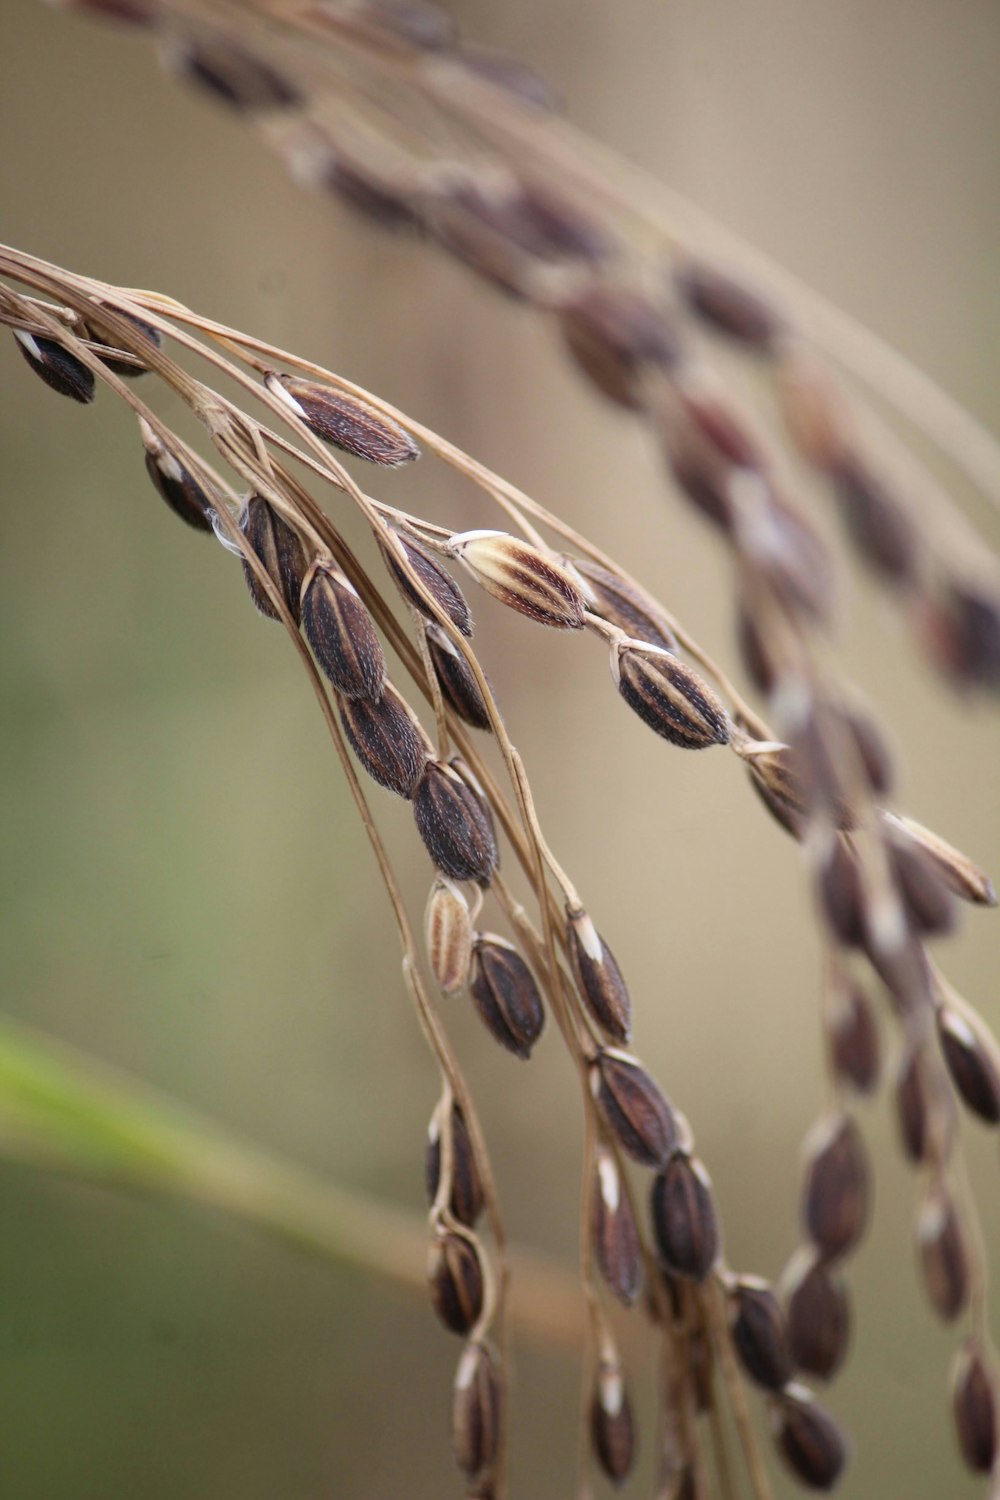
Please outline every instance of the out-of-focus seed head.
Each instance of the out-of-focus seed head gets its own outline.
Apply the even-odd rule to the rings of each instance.
[[[567,346],[577,364],[603,394],[621,406],[637,410],[642,404],[642,378],[648,369],[673,370],[681,356],[681,349],[669,314],[660,303],[637,289],[595,280],[561,308],[559,316]]]
[[[690,380],[678,383],[659,415],[659,429],[668,470],[685,496],[710,521],[728,535],[733,531],[744,478],[762,497],[768,492],[763,476],[763,459],[757,444],[738,416],[713,392]]]
[[[339,703],[341,721],[346,735],[365,770],[380,785],[404,798],[411,798],[426,762],[433,757],[434,749],[415,715],[388,680],[384,685],[381,698],[376,701],[364,698],[340,698]]]
[[[737,535],[740,552],[766,582],[786,610],[796,615],[824,623],[830,620],[835,596],[835,577],[828,549],[816,529],[796,510],[763,490],[759,476],[746,472],[737,472],[731,487],[738,517]],[[743,505],[743,495],[750,495],[751,505]]]
[[[958,690],[983,689],[995,691],[1000,685],[1000,593],[994,580],[959,577],[947,580],[934,594],[927,593],[914,608],[919,632],[926,650],[935,665]]]
[[[443,1325],[452,1332],[465,1335],[473,1328],[482,1311],[484,1282],[479,1255],[473,1243],[462,1235],[451,1233],[438,1237],[430,1247],[428,1262],[428,1278],[433,1306]]]
[[[429,1203],[434,1205],[440,1184],[440,1175],[444,1156],[442,1133],[446,1129],[451,1131],[451,1188],[446,1201],[453,1218],[468,1227],[473,1227],[483,1210],[484,1195],[467,1126],[458,1105],[453,1105],[449,1114],[440,1105],[433,1115],[428,1130],[425,1164],[426,1189]]]
[[[893,758],[882,731],[868,712],[855,706],[845,711],[845,721],[853,737],[856,750],[870,788],[874,796],[886,796],[892,793],[896,778]]]
[[[212,532],[213,501],[208,492],[189,470],[144,420],[140,419],[140,432],[144,446],[146,470],[154,487],[170,508],[179,518],[194,529],[206,532]]]
[[[281,595],[293,619],[299,623],[302,584],[309,565],[309,557],[301,537],[263,496],[250,495],[239,520],[247,539],[275,587]],[[244,561],[244,573],[251,597],[258,610],[267,618],[276,619],[280,618],[274,605],[248,564]]]
[[[845,527],[856,550],[876,573],[897,585],[903,585],[913,577],[918,559],[918,534],[913,520],[900,502],[861,460],[852,455],[844,455],[832,473],[834,491]]]
[[[628,1042],[631,1028],[631,1004],[628,991],[613,954],[596,930],[588,914],[583,911],[567,912],[567,936],[570,961],[579,990],[588,1008],[600,1027],[617,1042]]]
[[[730,1337],[744,1370],[755,1383],[768,1390],[780,1391],[792,1377],[792,1367],[786,1336],[784,1315],[775,1293],[766,1282],[754,1277],[741,1277],[728,1291]]]
[[[859,947],[865,943],[867,927],[865,899],[856,857],[841,838],[834,837],[812,846],[812,859],[817,898],[824,916],[834,936],[846,947]]]
[[[765,803],[783,825],[790,829],[801,829],[808,818],[815,801],[816,787],[808,763],[799,750],[778,741],[754,741],[741,749],[740,754]],[[856,821],[853,811],[847,803],[838,798],[831,810],[837,827],[843,830],[852,829]]]
[[[867,1224],[869,1200],[869,1172],[863,1144],[857,1126],[849,1116],[841,1114],[820,1123],[809,1144],[803,1210],[804,1223],[812,1243],[826,1256],[836,1258],[849,1252],[860,1240]]]
[[[427,221],[441,243],[474,271],[506,293],[530,298],[535,292],[533,282],[539,268],[563,258],[559,246],[554,246],[533,217],[530,201],[514,179],[485,184],[465,175],[443,182],[428,206]]]
[[[643,1277],[643,1264],[638,1231],[629,1196],[623,1184],[613,1153],[605,1145],[600,1145],[596,1153],[592,1191],[592,1243],[601,1274],[611,1291],[626,1306],[631,1306],[639,1294]]]
[[[440,987],[447,994],[458,993],[465,985],[471,964],[473,931],[468,903],[461,889],[450,880],[438,876],[433,884],[426,912],[426,945],[431,968]]]
[[[925,1288],[932,1306],[942,1320],[950,1323],[961,1314],[968,1304],[970,1289],[970,1263],[964,1235],[954,1202],[943,1183],[937,1183],[929,1190],[920,1207],[917,1230],[918,1249]]]
[[[717,1259],[720,1246],[719,1224],[710,1181],[702,1162],[677,1152],[654,1179],[651,1197],[652,1224],[661,1260],[674,1273],[701,1282],[709,1275]]]
[[[491,1033],[504,1047],[522,1059],[528,1058],[544,1027],[545,1014],[540,992],[528,966],[513,945],[494,935],[480,934],[474,943],[469,987],[480,1016]]]
[[[939,1154],[946,1155],[951,1145],[957,1122],[953,1096],[942,1080],[940,1085],[922,1046],[909,1045],[900,1058],[894,1089],[896,1114],[902,1148],[908,1159],[916,1164],[930,1159],[933,1146]]]
[[[728,742],[730,734],[729,720],[722,705],[705,683],[687,666],[668,652],[629,641],[612,643],[610,659],[612,675],[620,694],[637,715],[659,735],[682,748],[701,749]]]
[[[856,983],[847,982],[835,986],[830,998],[828,1034],[832,1066],[838,1078],[848,1083],[861,1094],[870,1094],[877,1087],[880,1071],[880,1048],[878,1026],[870,999]]]
[[[937,1010],[937,1028],[941,1047],[952,1082],[966,1106],[988,1124],[1000,1124],[1000,1067],[995,1040],[981,1026],[977,1026],[953,1006],[943,1004]]]
[[[782,360],[777,385],[778,395],[783,414],[793,441],[806,460],[821,471],[831,473],[846,455],[850,437],[848,422],[841,398],[832,381],[820,367],[796,354]]]
[[[891,832],[887,842],[887,850],[900,898],[914,932],[929,935],[948,932],[955,926],[957,919],[956,904],[939,865],[913,841],[907,837],[899,838]]]
[[[482,1343],[470,1342],[464,1350],[458,1365],[453,1391],[452,1416],[452,1444],[456,1462],[471,1484],[484,1479],[492,1468],[499,1450],[503,1420],[503,1399],[501,1379],[491,1352]]]
[[[738,608],[735,627],[736,642],[744,668],[752,684],[766,697],[770,697],[777,689],[779,678],[779,669],[766,642],[745,602],[741,602]]]
[[[509,534],[491,530],[477,530],[453,535],[449,548],[483,588],[501,602],[541,624],[562,628],[583,628],[585,603],[579,589],[567,570],[532,545]]]
[[[990,1473],[996,1464],[998,1451],[998,1405],[995,1378],[974,1338],[970,1338],[962,1345],[956,1357],[952,1372],[952,1410],[960,1450],[965,1464],[974,1473]]]
[[[675,282],[682,299],[697,316],[715,330],[758,352],[769,353],[784,331],[783,320],[758,293],[746,287],[734,277],[703,263],[689,263],[676,274]]]
[[[622,630],[632,638],[670,652],[675,652],[678,648],[676,639],[665,620],[658,616],[640,593],[627,580],[588,559],[574,557],[571,561],[573,570],[584,578],[588,592],[588,604],[593,611]]]
[[[453,54],[455,59],[468,72],[504,93],[513,101],[534,111],[555,112],[561,107],[559,99],[547,81],[543,79],[530,67],[518,60],[496,51],[478,46],[462,45]]]
[[[591,1074],[591,1090],[603,1113],[609,1128],[625,1152],[644,1166],[658,1167],[665,1163],[678,1144],[678,1125],[672,1108],[660,1089],[636,1058],[616,1049],[603,1048],[598,1052]]]
[[[603,1472],[616,1488],[624,1483],[633,1469],[636,1445],[633,1414],[621,1366],[617,1361],[602,1361],[597,1371],[590,1415],[591,1437],[595,1456]]]
[[[440,627],[430,622],[426,629],[427,642],[433,666],[445,700],[461,719],[472,727],[489,731],[492,727],[487,706],[471,669],[459,650]]]
[[[385,679],[385,661],[383,649],[371,617],[350,581],[329,559],[317,559],[309,569],[303,582],[301,596],[301,625],[320,667],[338,692],[345,697],[378,700],[382,695]]]
[[[28,364],[49,387],[61,394],[84,404],[92,402],[95,392],[95,379],[93,373],[75,356],[56,341],[18,329],[12,329],[13,336],[20,351]]]
[[[264,377],[267,388],[315,434],[351,455],[382,466],[393,467],[415,460],[421,454],[417,445],[401,427],[362,401],[331,386],[271,371]]]
[[[302,96],[297,86],[268,63],[264,63],[241,45],[220,32],[214,35],[174,42],[162,54],[164,65],[184,80],[194,84],[222,103],[241,112],[261,112],[285,109],[301,104]]]
[[[459,587],[430,551],[412,538],[397,532],[393,534],[384,549],[387,562],[405,597],[428,618],[433,620],[433,615],[407,576],[400,562],[390,549],[398,549],[443,612],[466,638],[472,638],[473,622],[470,608]]]
[[[348,25],[356,25],[365,30],[377,32],[383,42],[390,38],[410,48],[426,51],[443,51],[454,45],[458,37],[458,24],[446,10],[425,0],[361,0],[360,4],[347,13],[340,4],[329,7],[339,18],[346,17]],[[328,8],[320,4],[310,6],[310,12]]]
[[[830,1381],[844,1363],[850,1343],[850,1306],[846,1284],[815,1250],[808,1249],[798,1252],[781,1280],[786,1312],[786,1330],[789,1353],[796,1370],[822,1380]]]
[[[474,881],[483,885],[488,885],[498,864],[498,851],[491,823],[477,795],[452,768],[432,761],[425,768],[414,794],[414,813],[418,831],[434,863],[443,874],[456,881]]]
[[[48,0],[59,9],[98,17],[104,20],[145,28],[155,25],[160,18],[159,6],[151,0]]]
[[[846,1438],[836,1422],[804,1386],[793,1385],[788,1387],[772,1409],[772,1424],[777,1447],[792,1472],[808,1487],[823,1491],[832,1490],[840,1477],[849,1456]]]
[[[965,855],[934,833],[909,818],[883,811],[882,819],[892,828],[910,839],[933,860],[950,890],[960,898],[973,904],[995,907],[997,903],[997,896],[993,883],[987,874]]]

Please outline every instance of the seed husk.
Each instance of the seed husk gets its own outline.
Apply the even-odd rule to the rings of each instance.
[[[411,798],[426,762],[433,757],[433,747],[419,722],[403,698],[387,680],[379,700],[341,697],[339,701],[340,718],[347,737],[364,768],[378,784],[406,799]]]
[[[714,329],[755,351],[769,353],[784,330],[783,321],[758,293],[751,290],[730,275],[703,263],[689,263],[678,272],[675,279],[678,291],[691,310]]]
[[[973,904],[995,907],[997,903],[996,891],[988,875],[963,853],[952,846],[938,835],[909,818],[882,810],[881,816],[884,822],[908,837],[932,858],[950,890],[960,898]]]
[[[677,641],[665,621],[654,615],[642,595],[620,576],[588,559],[572,558],[572,567],[584,578],[592,596],[591,606],[601,617],[617,626],[634,639],[670,652],[677,652]]]
[[[602,1048],[598,1053],[591,1074],[591,1090],[601,1108],[609,1128],[625,1152],[642,1165],[656,1167],[665,1163],[678,1142],[678,1126],[674,1111],[658,1086],[637,1060],[629,1054],[615,1049]]]
[[[470,667],[454,644],[437,625],[432,623],[427,626],[426,635],[432,663],[445,700],[461,719],[472,727],[489,731],[492,727],[487,706]]]
[[[382,466],[394,467],[419,458],[420,451],[413,439],[398,425],[362,401],[331,386],[270,371],[265,377],[265,386],[316,434],[344,452]]]
[[[471,1341],[464,1350],[458,1365],[453,1392],[452,1417],[452,1443],[456,1463],[471,1483],[484,1478],[492,1468],[498,1452],[502,1426],[502,1386],[493,1356],[486,1345]]]
[[[848,1458],[848,1449],[845,1437],[838,1425],[805,1387],[794,1385],[788,1387],[775,1406],[772,1418],[777,1446],[792,1472],[807,1486],[824,1491],[832,1489],[838,1481]]]
[[[545,1015],[541,996],[531,971],[518,951],[503,939],[490,934],[480,934],[474,943],[469,987],[480,1016],[494,1037],[508,1050],[524,1060],[528,1058],[544,1027]]]
[[[418,831],[434,863],[443,874],[457,881],[473,881],[488,886],[498,862],[498,850],[490,822],[479,799],[451,767],[433,761],[427,764],[414,792],[413,805]]]
[[[954,1086],[967,1107],[988,1124],[1000,1124],[1000,1069],[998,1065],[996,1044],[984,1029],[977,1029],[969,1019],[952,1006],[944,1004],[937,1009],[937,1029],[943,1055]]]
[[[918,1221],[917,1239],[924,1283],[931,1305],[943,1321],[950,1322],[957,1318],[967,1306],[970,1292],[970,1264],[965,1239],[955,1204],[943,1183],[937,1183],[930,1190],[921,1205]]]
[[[348,578],[328,559],[317,559],[310,568],[302,585],[301,600],[301,622],[304,633],[322,670],[339,693],[346,697],[378,700],[382,695],[385,679],[385,661],[383,649],[371,617]]]
[[[593,1017],[605,1032],[619,1042],[628,1042],[631,1028],[631,1000],[615,958],[585,911],[567,912],[567,933],[569,957],[578,988]]]
[[[741,1277],[728,1292],[730,1338],[738,1357],[748,1376],[762,1388],[779,1392],[791,1378],[792,1366],[786,1336],[784,1315],[775,1293],[767,1283],[756,1277]]]
[[[484,1204],[484,1195],[467,1126],[458,1105],[453,1105],[450,1112],[450,1121],[440,1105],[433,1115],[429,1126],[425,1162],[425,1177],[428,1201],[432,1206],[437,1196],[443,1159],[442,1130],[449,1127],[451,1134],[451,1189],[447,1200],[450,1212],[459,1223],[472,1227],[481,1215]]]
[[[596,1154],[592,1192],[592,1214],[591,1229],[594,1252],[602,1275],[610,1290],[625,1307],[632,1306],[639,1294],[643,1277],[643,1265],[638,1231],[629,1196],[625,1190],[612,1151],[600,1144]]]
[[[289,79],[222,33],[196,40],[187,39],[173,46],[164,55],[165,63],[187,81],[194,83],[217,100],[239,111],[269,111],[289,108],[302,102],[301,92]]]
[[[145,464],[148,475],[156,490],[175,514],[194,529],[209,533],[213,530],[212,518],[213,508],[211,496],[179,458],[161,441],[156,433],[144,420],[140,419],[140,432],[145,450]]]
[[[445,994],[455,994],[465,987],[471,962],[473,934],[470,908],[461,889],[450,880],[438,877],[433,884],[426,912],[426,943],[430,965],[436,979]]]
[[[483,588],[499,601],[541,624],[562,628],[583,628],[585,603],[578,587],[565,569],[534,546],[504,532],[489,530],[477,530],[453,535],[450,550],[468,569]]]
[[[983,1355],[974,1339],[969,1338],[958,1351],[952,1373],[952,1409],[959,1446],[965,1464],[973,1473],[989,1473],[996,1463],[998,1448],[998,1426],[997,1395],[995,1381]]]
[[[659,735],[681,748],[700,749],[728,743],[730,731],[728,718],[722,705],[703,681],[681,661],[668,652],[634,642],[613,643],[611,650],[611,671],[621,696],[637,715]]]
[[[858,984],[849,982],[836,987],[831,999],[831,1010],[829,1026],[829,1041],[832,1065],[838,1077],[849,1083],[861,1094],[870,1094],[877,1087],[880,1071],[880,1048],[878,1027],[871,1001]]]
[[[795,1257],[782,1280],[786,1306],[786,1329],[789,1351],[795,1369],[819,1379],[830,1381],[845,1361],[850,1343],[850,1306],[846,1284],[816,1251],[806,1250]]]
[[[473,1243],[462,1235],[450,1233],[438,1238],[431,1246],[428,1263],[428,1278],[433,1306],[442,1324],[453,1333],[466,1334],[473,1328],[482,1311],[484,1282],[479,1255]]]
[[[654,1180],[651,1198],[652,1223],[660,1257],[669,1270],[676,1274],[701,1282],[709,1275],[718,1257],[720,1242],[718,1219],[709,1178],[701,1162],[678,1151]]]
[[[124,378],[134,378],[148,372],[147,367],[140,363],[135,363],[139,356],[126,357],[133,351],[121,350],[123,357],[117,357],[111,353],[102,353],[100,357],[102,362],[108,369]],[[159,330],[138,317],[119,308],[112,307],[110,310],[127,323],[144,339],[157,348],[162,348],[163,336]],[[92,314],[88,319],[88,326],[95,320]],[[102,337],[100,342],[107,342]]]
[[[53,390],[82,404],[92,402],[95,392],[95,378],[92,372],[76,357],[55,340],[32,334],[20,329],[12,329],[13,336],[24,359],[40,378]]]
[[[604,395],[625,408],[638,409],[642,403],[642,378],[647,368],[673,369],[681,356],[681,348],[668,312],[655,300],[636,288],[595,281],[566,303],[558,314],[567,346],[576,363]]]
[[[826,1256],[834,1258],[844,1255],[857,1244],[863,1234],[868,1218],[869,1174],[863,1144],[856,1125],[850,1116],[841,1114],[820,1123],[811,1146],[804,1193],[803,1214],[806,1229],[812,1242]]]
[[[241,516],[241,526],[247,539],[296,623],[300,621],[302,584],[309,566],[309,560],[303,540],[293,528],[263,496],[250,495]],[[244,573],[251,597],[258,610],[267,618],[280,619],[277,610],[250,567],[244,560]]]
[[[631,1472],[634,1463],[636,1446],[633,1414],[622,1370],[618,1362],[602,1362],[598,1370],[592,1399],[590,1417],[591,1437],[595,1456],[603,1472],[616,1488],[623,1484]]]
[[[458,586],[433,554],[418,542],[397,532],[384,549],[387,562],[405,597],[430,620],[435,620],[433,615],[407,576],[398,559],[393,556],[390,546],[398,548],[422,583],[443,612],[466,638],[471,638],[473,633],[473,620],[468,603]]]

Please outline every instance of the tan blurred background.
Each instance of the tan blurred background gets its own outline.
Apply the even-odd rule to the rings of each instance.
[[[423,1138],[436,1081],[403,992],[385,899],[305,683],[281,634],[252,614],[234,564],[174,521],[149,490],[127,417],[105,398],[86,411],[47,393],[8,344],[0,357],[3,508],[4,1003],[9,1012],[120,1066],[298,1162],[420,1212]],[[156,289],[344,371],[491,463],[631,564],[710,647],[731,662],[725,567],[713,539],[665,496],[656,457],[630,421],[593,403],[539,323],[427,249],[386,238],[298,191],[238,123],[162,76],[145,41],[20,0],[0,2],[0,195],[5,240],[98,277]],[[529,59],[562,90],[573,119],[703,204],[887,337],[994,427],[1000,388],[1000,12],[995,0],[741,0],[549,0],[456,5],[468,36]],[[50,1179],[0,1166],[0,1475],[16,1500],[374,1500],[459,1494],[447,1444],[448,1389],[457,1349],[420,1300],[329,1268],[210,1215]],[[546,830],[623,965],[637,1006],[637,1048],[690,1117],[718,1190],[732,1264],[776,1276],[796,1241],[800,1141],[823,1101],[814,937],[793,850],[748,797],[729,757],[674,752],[618,708],[601,651],[509,619],[476,598],[482,653],[528,767]],[[846,1497],[974,1495],[953,1454],[943,1388],[953,1340],[934,1326],[917,1289],[911,1245],[916,1182],[900,1161],[885,1099],[863,1111],[877,1170],[876,1223],[851,1272],[858,1324],[852,1360],[829,1398],[858,1445]],[[1000,867],[997,718],[950,701],[916,663],[901,623],[864,582],[855,586],[845,656],[891,724],[905,763],[903,803],[996,872]],[[498,1051],[459,1000],[447,1012],[483,1111],[513,1235],[574,1267],[580,1120],[574,1082],[553,1032],[526,1068]],[[571,1494],[578,1376],[568,1360],[521,1343],[514,1417],[513,1496],[526,1500]],[[945,955],[948,973],[999,1027],[997,917],[974,913]],[[428,462],[381,487],[416,512],[470,526],[494,522],[478,499]],[[373,796],[416,915],[431,873],[403,805]],[[967,1148],[990,1242],[1000,1251],[996,1141],[970,1125]],[[977,514],[997,547],[1000,524]]]

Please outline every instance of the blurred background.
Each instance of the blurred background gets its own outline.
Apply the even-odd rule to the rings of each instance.
[[[422,1151],[437,1082],[404,993],[386,899],[310,694],[282,633],[254,615],[234,562],[176,522],[150,490],[128,416],[108,398],[85,410],[48,392],[1,341],[3,818],[4,1009],[330,1179],[422,1213]],[[239,122],[163,77],[145,40],[22,0],[4,0],[0,22],[0,187],[5,240],[106,281],[153,288],[343,372],[448,436],[569,519],[640,575],[723,661],[732,663],[727,569],[713,538],[665,492],[657,456],[634,423],[590,399],[541,321],[491,294],[432,249],[388,238],[296,187]],[[0,1164],[0,1474],[17,1499],[354,1500],[461,1493],[447,1448],[449,1391],[457,1349],[420,1298],[309,1258],[216,1214]],[[455,3],[467,37],[529,60],[562,91],[574,121],[693,198],[877,330],[994,427],[1000,388],[1000,10],[993,1],[624,0],[607,7],[566,0]],[[730,1263],[773,1278],[796,1244],[801,1140],[824,1101],[814,930],[794,850],[747,794],[730,756],[685,756],[654,738],[617,703],[600,649],[510,618],[477,595],[477,642],[529,771],[545,830],[623,966],[637,1007],[636,1049],[689,1116],[720,1196]],[[876,1171],[875,1223],[850,1272],[857,1323],[852,1358],[828,1399],[857,1443],[843,1495],[975,1496],[954,1455],[944,1384],[955,1337],[937,1328],[918,1288],[912,1245],[917,1181],[900,1159],[887,1098],[862,1109]],[[885,717],[904,762],[901,804],[996,873],[1000,866],[1000,726],[990,712],[949,699],[916,660],[902,623],[864,579],[853,584],[843,657]],[[461,999],[445,1010],[484,1116],[511,1235],[575,1270],[580,1134],[576,1083],[552,1028],[527,1067],[500,1053]],[[513,1415],[512,1494],[534,1500],[572,1493],[579,1374],[570,1359],[520,1339]],[[429,462],[378,481],[378,493],[428,517],[468,527],[495,523],[478,496]],[[997,915],[973,911],[943,956],[951,980],[1000,1028]],[[416,918],[431,872],[404,805],[375,789],[372,798]],[[989,1243],[1000,1249],[996,1139],[970,1124],[964,1136]],[[646,1379],[635,1385],[648,1474],[651,1406]],[[999,547],[997,518],[972,514]]]

